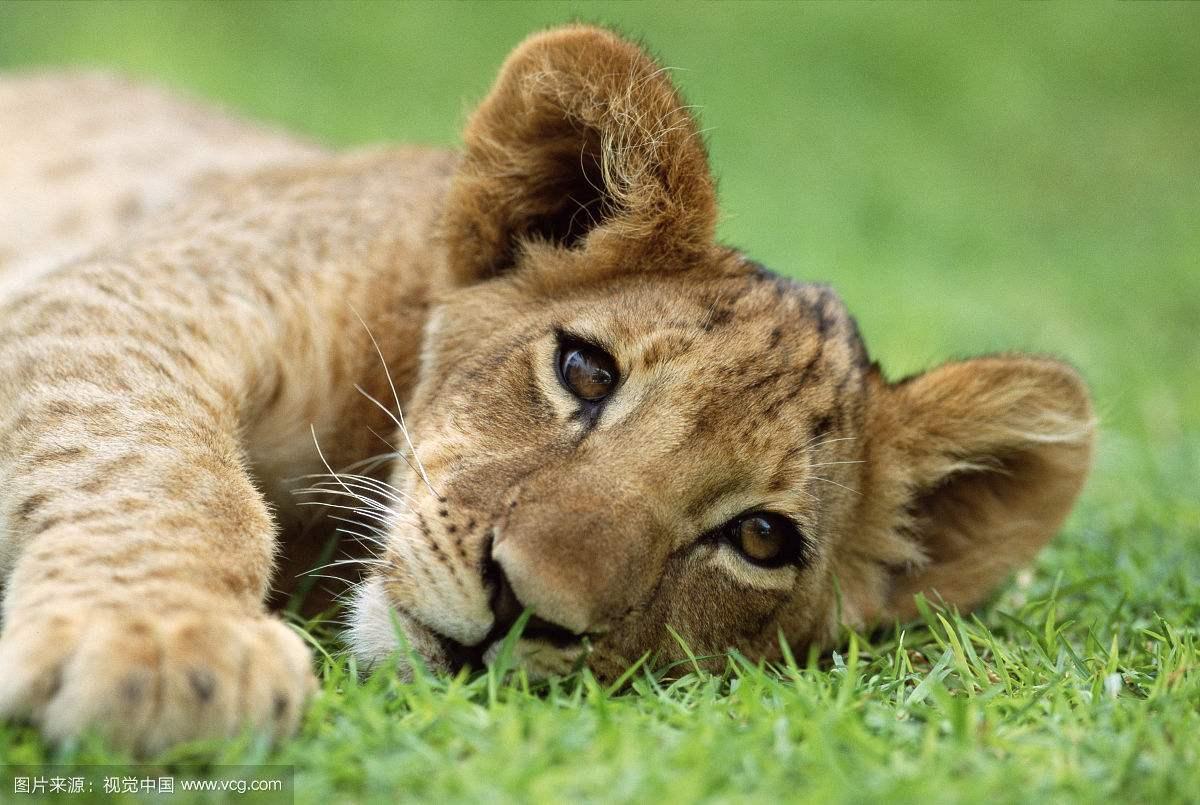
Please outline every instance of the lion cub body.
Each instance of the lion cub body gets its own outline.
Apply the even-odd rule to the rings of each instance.
[[[390,148],[338,155],[134,84],[95,75],[0,80],[0,546],[5,618],[0,643],[0,712],[32,719],[56,739],[96,727],[142,751],[251,726],[282,736],[294,729],[313,681],[302,641],[266,611],[268,596],[314,565],[322,548],[293,492],[314,482],[370,548],[347,626],[352,649],[369,665],[407,643],[435,668],[487,661],[523,609],[531,615],[516,653],[531,673],[557,674],[585,664],[610,678],[647,653],[664,660],[682,656],[676,633],[699,655],[736,648],[758,658],[778,655],[780,634],[797,645],[828,642],[840,626],[910,614],[913,592],[936,589],[948,602],[970,607],[1054,533],[1079,489],[1090,458],[1091,412],[1084,387],[1069,366],[1037,357],[1003,356],[951,364],[894,385],[871,362],[851,316],[830,288],[782,279],[714,239],[717,200],[698,128],[663,71],[638,48],[603,30],[576,26],[532,37],[512,55],[467,129],[462,153]],[[606,356],[616,374],[603,399],[582,400],[561,372],[571,344]],[[746,551],[737,527],[767,517],[786,532],[778,563]]]

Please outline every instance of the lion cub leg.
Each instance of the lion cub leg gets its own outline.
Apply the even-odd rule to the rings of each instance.
[[[0,634],[0,715],[32,719],[50,739],[62,740],[92,729],[137,752],[150,753],[182,740],[230,735],[248,726],[278,737],[293,731],[314,681],[308,651],[294,631],[266,613],[263,603],[274,557],[274,527],[266,506],[248,475],[237,435],[241,397],[221,355],[197,328],[139,327],[120,317],[106,323],[88,283],[65,279],[0,317],[0,520],[0,567],[4,572],[3,630]]]

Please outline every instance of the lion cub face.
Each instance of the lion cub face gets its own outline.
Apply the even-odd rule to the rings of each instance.
[[[716,212],[711,175],[693,123],[664,74],[640,50],[602,30],[573,28],[533,37],[514,53],[466,131],[466,149],[445,210],[446,273],[452,278],[427,326],[420,381],[407,413],[417,458],[399,466],[392,484],[402,490],[381,567],[362,586],[350,634],[362,658],[373,661],[405,641],[437,668],[488,660],[522,611],[531,612],[516,656],[534,674],[563,673],[583,663],[610,678],[648,652],[662,659],[684,657],[680,639],[698,656],[735,648],[752,656],[777,656],[781,634],[794,645],[827,641],[843,620],[855,625],[911,613],[912,593],[933,588],[950,602],[970,606],[1054,533],[1083,482],[1090,449],[1090,410],[1081,383],[1070,369],[1053,361],[1018,357],[990,358],[949,365],[899,384],[888,384],[869,360],[853,320],[830,289],[781,279],[712,239]]]

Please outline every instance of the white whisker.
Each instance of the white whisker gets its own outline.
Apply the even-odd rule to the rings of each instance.
[[[391,453],[396,457],[401,457],[401,451],[396,448],[391,442],[368,425],[367,430],[381,442],[391,449]]]
[[[397,531],[377,529],[373,524],[356,519],[330,514],[329,519],[348,525],[352,525],[367,529],[371,536],[365,535],[355,531],[351,531],[343,526],[339,527],[339,531],[354,535],[373,542],[383,548],[388,547],[388,540],[393,539],[398,535],[410,542],[416,542],[414,537],[402,531]],[[417,521],[410,519],[403,519],[397,518],[397,522],[404,522],[415,526]]]
[[[426,486],[434,496],[440,499],[442,497],[431,484],[415,451],[411,446],[411,441],[408,436],[406,427],[403,422],[402,417],[398,419],[388,408],[357,384],[353,386],[361,394],[373,403],[395,423],[410,446],[410,450],[415,461],[415,466],[406,455],[401,454],[401,457],[410,468],[417,472]]]
[[[355,581],[339,577],[317,573],[311,571],[307,571],[296,576],[301,578],[301,576],[328,580],[338,582],[345,584],[352,585],[360,583]]]
[[[821,437],[817,436],[812,438],[801,446],[801,448],[808,448],[813,450],[836,442],[857,440],[857,437],[852,436],[840,437],[825,440],[815,444],[812,443]]]
[[[330,514],[329,519],[345,524],[337,528],[337,532],[371,541],[382,547],[386,547],[386,539],[389,533],[376,529],[371,523],[335,514]],[[354,526],[366,529],[367,533],[351,530],[345,526]]]
[[[340,536],[345,536],[362,548],[368,551],[372,558],[379,558],[375,549],[386,550],[386,544],[376,539],[348,529],[339,528],[337,532]]]
[[[318,484],[336,483],[340,485],[349,484],[359,487],[366,488],[400,502],[404,499],[412,499],[412,496],[385,482],[368,476],[348,473],[325,474],[319,473],[302,476],[298,480],[322,479]]]
[[[322,487],[319,486],[306,489],[294,490],[293,495],[330,495],[344,497],[348,497],[363,503],[368,509],[383,512],[390,512],[390,509],[379,501],[353,492],[348,492],[338,489]]]
[[[367,458],[361,459],[346,466],[343,471],[349,471],[367,467],[374,468],[382,464],[393,460],[400,457],[400,452],[384,440],[385,444],[392,448],[391,452],[378,454]]]
[[[380,360],[395,401],[398,418],[397,423],[417,465],[420,474],[426,485],[437,498],[442,497],[432,486],[421,462],[404,421],[402,406],[385,358],[377,341],[366,323],[354,308],[350,306],[352,311],[364,328],[374,347]]]
[[[854,494],[858,495],[862,494],[857,490],[827,478],[816,476],[812,476],[813,479],[829,483],[846,490]]]
[[[348,558],[333,561],[321,566],[314,568],[309,572],[314,572],[328,569],[334,567],[353,565],[376,566],[387,566],[389,563],[383,560],[375,558],[366,558],[362,559],[356,558]]]
[[[383,524],[391,524],[395,519],[390,512],[383,514],[356,507],[343,505],[320,501],[301,501],[296,505],[307,506],[319,506],[324,508],[351,511],[360,516],[374,519]]]
[[[317,482],[307,489],[296,490],[297,494],[306,492],[333,491],[331,487],[336,484],[348,486],[353,490],[360,490],[354,494],[359,494],[366,499],[377,505],[387,500],[399,506],[408,506],[405,498],[365,483],[353,476],[343,476],[342,479],[330,479]]]
[[[315,431],[315,425],[310,424],[310,429],[315,447],[322,463],[330,474],[340,481],[340,477],[335,473],[325,456],[319,444],[319,440]],[[342,483],[347,492],[351,491]]]

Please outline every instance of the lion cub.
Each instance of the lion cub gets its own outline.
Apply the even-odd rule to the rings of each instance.
[[[530,613],[516,653],[532,674],[557,674],[584,664],[610,679],[646,653],[665,661],[682,655],[672,629],[699,655],[735,648],[753,657],[776,657],[781,633],[795,646],[830,641],[839,627],[911,616],[913,593],[933,590],[952,605],[971,607],[1055,533],[1085,480],[1093,423],[1085,385],[1068,365],[1039,357],[1004,355],[959,362],[892,384],[870,359],[852,318],[830,288],[783,279],[713,239],[718,203],[698,127],[664,71],[638,47],[601,29],[574,26],[532,36],[514,52],[466,128],[462,153],[388,148],[337,155],[147,89],[102,76],[15,76],[0,84],[0,569],[3,573],[0,713],[31,719],[57,740],[94,728],[140,752],[250,727],[281,736],[294,730],[315,682],[307,648],[267,607],[268,589],[315,565],[319,550],[291,493],[301,476],[359,464],[319,484],[332,503],[353,510],[373,547],[353,600],[348,639],[365,665],[408,645],[436,669],[486,662],[521,613]]]

